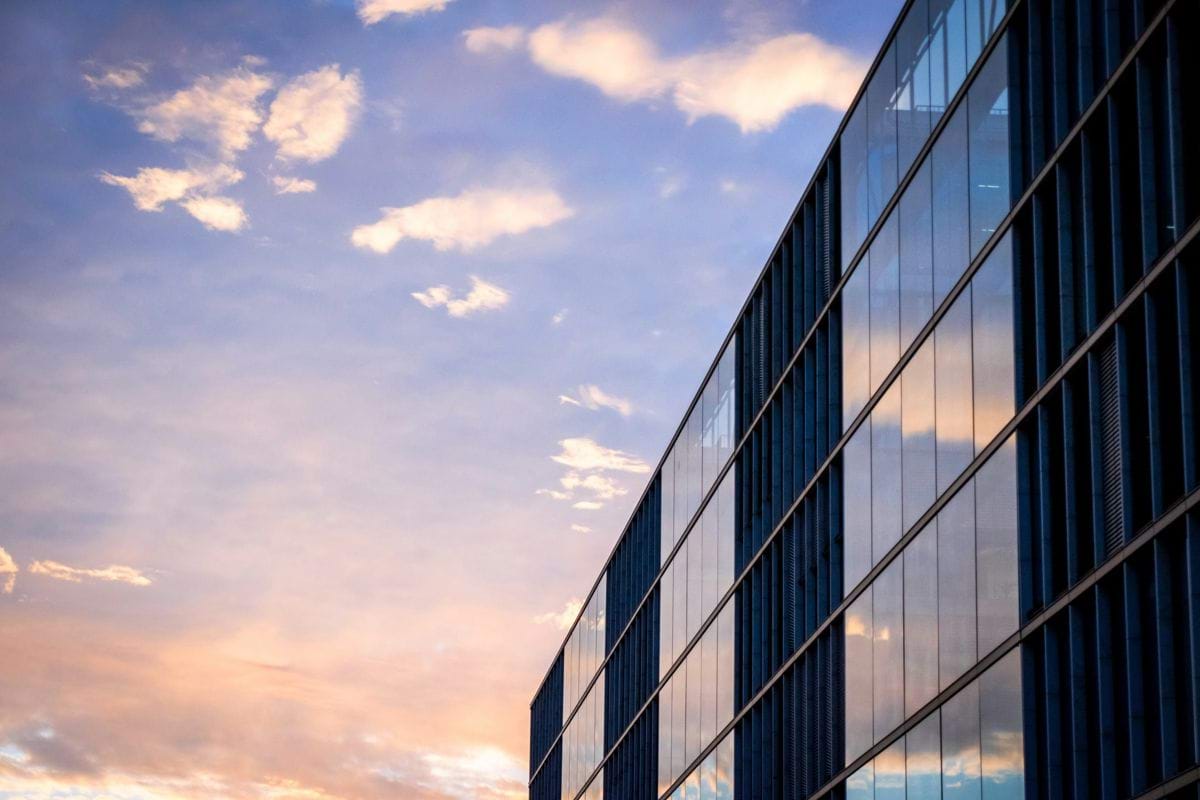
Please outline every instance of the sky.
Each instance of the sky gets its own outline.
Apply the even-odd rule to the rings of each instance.
[[[333,798],[504,799],[526,796],[529,702],[899,9],[900,0],[692,2],[420,0],[225,0],[185,3],[36,1],[0,5],[0,606],[0,798],[329,800]]]

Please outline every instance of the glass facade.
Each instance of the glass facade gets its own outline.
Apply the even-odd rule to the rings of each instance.
[[[706,756],[702,763],[692,771],[670,796],[670,800],[734,800],[734,737],[728,736]]]
[[[602,665],[605,656],[606,580],[604,575],[580,616],[564,648],[563,719],[567,719],[587,687]]]
[[[588,693],[575,716],[569,723],[564,731],[562,747],[562,800],[573,800],[582,788],[602,759],[604,747],[605,676],[602,672]],[[593,780],[588,791],[599,790],[602,784]]]

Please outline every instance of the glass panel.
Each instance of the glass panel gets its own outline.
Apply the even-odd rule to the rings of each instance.
[[[881,753],[874,759],[875,783],[875,800],[906,800],[905,759],[905,740],[901,738]]]
[[[903,560],[896,560],[876,578],[873,584],[873,653],[874,675],[873,685],[874,703],[873,739],[877,742],[904,720],[904,601]],[[903,788],[903,769],[899,786]],[[900,761],[902,766],[903,756],[901,751]],[[877,781],[879,776],[877,765]]]
[[[845,682],[846,744],[845,763],[849,764],[873,744],[872,621],[872,587],[868,586],[855,602],[845,612]]]
[[[900,278],[899,273],[898,227],[896,215],[892,215],[880,230],[871,247],[869,256],[870,276],[870,359],[871,379],[870,388],[872,393],[879,387],[899,359]]]
[[[733,800],[734,796],[734,736],[730,735],[717,747],[717,800]]]
[[[902,501],[902,479],[901,383],[893,384],[878,402],[871,414],[871,431],[872,563],[878,562],[902,536],[902,520],[900,512]]]
[[[702,580],[703,584],[702,607],[702,614],[705,619],[715,609],[718,598],[719,551],[718,536],[718,510],[715,496],[704,511],[701,520],[701,532],[703,539],[703,561]]]
[[[886,51],[869,83],[866,91],[868,131],[867,150],[868,190],[868,225],[874,224],[894,192],[898,183],[897,160],[897,126],[894,102],[896,90],[896,58],[894,44]]]
[[[970,684],[944,704],[941,709],[942,727],[942,778],[943,800],[980,800],[980,746],[979,685],[977,681]]]
[[[934,271],[934,307],[940,305],[964,271],[969,262],[969,240],[970,236],[967,149],[967,122],[964,107],[960,106],[958,111],[942,131],[932,151],[932,160]]]
[[[689,764],[699,754],[700,750],[702,691],[701,667],[702,661],[700,649],[694,649],[686,659],[687,684],[687,728],[685,744],[685,764]]]
[[[697,510],[702,493],[702,429],[703,423],[702,404],[698,404],[692,411],[687,422],[689,452],[688,463],[688,488],[686,517],[683,524],[685,528]]]
[[[902,444],[903,530],[909,530],[934,501],[936,492],[934,364],[934,341],[928,338],[906,366],[901,376],[902,396]]]
[[[941,740],[939,712],[935,711],[915,726],[906,734],[907,800],[941,800]]]
[[[846,800],[874,800],[874,762],[869,762],[847,779],[845,796]]]
[[[673,580],[674,584],[673,597],[674,606],[673,611],[673,662],[681,655],[688,640],[687,623],[687,609],[688,585],[687,576],[688,547],[680,548],[673,562]]]
[[[968,69],[979,58],[985,45],[997,28],[1005,13],[1005,2],[1001,0],[968,0],[966,12],[967,17],[966,32],[967,37],[966,46]],[[1005,49],[1002,42],[995,52]]]
[[[913,539],[904,552],[904,624],[906,644],[905,651],[905,713],[910,716],[931,700],[938,693],[938,612],[937,533],[935,519]]]
[[[676,545],[681,540],[687,521],[688,463],[687,425],[686,422],[674,446],[674,504],[673,541]]]
[[[732,600],[721,610],[717,623],[718,636],[717,701],[718,705],[716,727],[718,731],[723,729],[733,718],[735,708],[734,691],[734,626],[735,618],[734,613],[735,605]]]
[[[734,427],[734,403],[736,383],[735,370],[735,355],[737,347],[737,337],[735,336],[723,354],[718,366],[718,382],[720,387],[718,412],[718,434],[719,464],[723,466],[732,454],[735,434]]]
[[[673,661],[673,616],[674,562],[667,569],[663,576],[659,586],[660,606],[660,664],[659,675],[660,679],[665,675]]]
[[[864,260],[844,285],[841,297],[842,320],[843,431],[850,425],[865,406],[870,394],[870,321],[871,299],[869,289],[869,269]]]
[[[1014,321],[1011,235],[1005,235],[972,279],[971,290],[972,299],[973,363],[986,367],[974,371],[974,434],[976,455],[986,446],[1014,415],[1014,346],[1013,331]]]
[[[944,109],[964,80],[968,66],[966,52],[966,0],[930,0],[930,12],[931,26],[939,43],[938,52],[939,59],[933,62],[934,92],[940,102],[940,107]]]
[[[899,350],[904,352],[931,317],[933,306],[933,248],[931,166],[928,159],[918,171],[902,196],[899,204],[900,296],[900,331]]]
[[[980,677],[980,710],[982,781],[983,800],[1021,800],[1025,797],[1024,782],[1024,754],[1020,652],[1019,647],[1007,654]]]
[[[665,563],[669,556],[674,545],[673,511],[674,507],[674,457],[675,451],[673,447],[668,453],[661,469],[661,495],[660,564]]]
[[[971,315],[969,292],[959,297],[942,318],[935,331],[935,362],[937,449],[937,489],[939,495],[945,491],[971,461],[974,455],[972,386]]]
[[[702,470],[701,497],[713,482],[720,466],[718,449],[717,426],[717,409],[719,386],[718,376],[714,372],[704,387],[701,400],[702,416],[701,428]]]
[[[685,543],[688,553],[687,570],[688,574],[687,619],[686,634],[688,643],[692,640],[700,629],[702,620],[703,588],[703,539],[702,532],[697,528],[689,534]]]
[[[970,181],[971,253],[976,254],[992,234],[1010,207],[1009,164],[1009,121],[1007,79],[1007,49],[1001,41],[973,82],[968,93]],[[980,0],[973,0],[972,6],[977,6]]]
[[[700,792],[700,777],[698,771],[694,771],[687,779],[684,785],[684,796],[685,800],[699,800]]]
[[[865,576],[872,566],[871,499],[871,421],[869,417],[847,443],[843,450],[844,518],[844,592],[848,594]]]
[[[937,520],[939,615],[939,685],[943,690],[975,663],[976,655],[974,491],[972,484],[968,484],[940,511]]]
[[[708,629],[701,639],[699,652],[700,658],[700,745],[701,749],[713,740],[716,732],[715,720],[716,708],[717,670],[717,629],[714,625]]]
[[[867,173],[866,164],[867,142],[867,122],[866,103],[861,101],[850,117],[839,140],[840,162],[841,246],[843,273],[865,238],[868,227]]]
[[[700,768],[700,796],[701,800],[717,800],[717,754],[715,750],[705,758]]]
[[[930,120],[930,65],[928,43],[929,20],[928,15],[928,0],[915,0],[901,24],[896,37],[898,84],[896,103],[899,147],[899,173],[904,174],[931,131]]]
[[[681,774],[687,763],[685,753],[687,714],[686,668],[680,667],[672,677],[673,707],[674,716],[672,724],[672,763],[671,776],[672,780]]]
[[[719,567],[718,596],[723,595],[732,584],[735,576],[735,543],[734,520],[735,501],[734,497],[736,469],[730,469],[723,480],[717,494],[719,530]]]
[[[987,654],[1017,629],[1019,623],[1016,446],[1014,433],[980,469],[975,477],[978,575],[978,623],[979,653]]]
[[[672,762],[671,750],[673,713],[672,708],[672,693],[669,683],[659,695],[658,788],[656,796],[661,796],[670,784],[673,777],[671,772]]]

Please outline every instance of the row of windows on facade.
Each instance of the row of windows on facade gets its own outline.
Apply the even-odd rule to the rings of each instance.
[[[1014,402],[1013,296],[1011,239],[1007,236],[999,242],[966,289],[945,312],[931,337],[927,338],[843,449],[844,499],[844,585],[848,593],[940,496],[1013,416]]]
[[[732,719],[734,712],[734,604],[731,600],[723,609],[659,693],[659,727],[658,786],[661,795],[670,785]]]
[[[913,727],[906,734],[858,770],[845,783],[844,800],[1024,800],[1024,732],[1022,717],[1021,658],[1018,646]]]
[[[592,678],[600,668],[606,654],[605,636],[607,575],[603,575],[587,606],[583,610],[564,648],[563,720],[567,719]]]
[[[841,167],[841,250],[846,268],[897,187],[899,182],[966,77],[1005,14],[1004,0],[916,0],[902,21],[895,39],[885,52],[864,93],[847,122],[840,139]]]
[[[670,795],[669,800],[734,800],[734,737],[731,733],[715,748],[706,757]],[[660,785],[660,794],[664,788]]]
[[[664,461],[661,472],[662,478],[661,560],[665,562],[696,512],[702,499],[731,455],[735,444],[735,365],[736,337],[720,357],[717,368],[710,377]]]
[[[855,601],[845,612],[846,762],[850,762],[910,717],[1017,630],[1019,621],[1016,451],[1015,436],[1008,439]]]
[[[730,470],[663,574],[660,584],[660,621],[659,676],[663,678],[699,630],[734,580],[734,503],[734,471]]]
[[[572,800],[584,786],[585,782],[603,758],[604,749],[605,677],[602,672],[564,732],[562,740],[562,800]],[[594,781],[588,788],[602,786],[602,781]]]
[[[969,89],[967,102],[958,108],[862,259],[843,289],[843,425],[849,426],[947,295],[1010,208],[1006,46],[1002,41]]]

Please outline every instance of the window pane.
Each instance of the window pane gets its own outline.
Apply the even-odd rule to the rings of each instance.
[[[945,107],[964,81],[968,66],[966,54],[966,10],[967,0],[931,0],[930,12],[931,24],[939,41],[939,59],[933,64],[934,91],[941,99],[941,108]]]
[[[928,0],[915,0],[901,24],[896,38],[898,79],[897,102],[899,141],[899,172],[904,174],[930,132],[930,63],[927,43],[929,27]]]
[[[941,800],[941,747],[940,714],[935,711],[911,729],[906,735],[907,800]]]
[[[700,528],[695,528],[688,536],[685,543],[688,554],[687,566],[688,580],[686,641],[690,643],[700,628],[702,620],[703,560],[702,552],[703,544],[703,537]]]
[[[734,796],[734,735],[726,737],[717,749],[717,800],[733,800]]]
[[[937,448],[937,490],[939,495],[944,492],[972,460],[974,454],[972,384],[971,316],[970,297],[967,292],[959,297],[940,321],[935,332],[935,365]]]
[[[668,453],[661,469],[661,510],[660,551],[660,564],[666,562],[674,545],[673,513],[674,505],[674,457],[675,451],[673,447]]]
[[[861,101],[846,124],[839,142],[841,176],[840,180],[841,228],[841,248],[843,272],[849,265],[851,260],[864,239],[868,228],[867,173],[866,165],[867,143],[867,122],[866,103]]]
[[[717,678],[717,627],[710,627],[701,640],[699,650],[700,658],[700,749],[704,747],[714,738],[716,731],[715,725]]]
[[[968,96],[970,130],[969,146],[971,199],[970,214],[972,226],[971,253],[976,254],[994,231],[1009,209],[1010,203],[1009,170],[1009,121],[1007,79],[1007,49],[1001,41],[971,85]],[[980,0],[973,0],[972,5],[977,5]]]
[[[980,747],[979,682],[971,683],[942,706],[942,778],[943,800],[980,800]]]
[[[844,592],[849,593],[865,576],[872,565],[871,540],[871,420],[869,417],[843,448],[844,518]]]
[[[881,229],[872,244],[869,257],[870,279],[870,363],[871,378],[870,387],[872,394],[880,385],[899,359],[900,287],[897,219],[894,213]]]
[[[712,484],[720,466],[718,451],[717,426],[718,376],[713,374],[704,387],[701,400],[702,416],[701,427],[702,471],[701,498]]]
[[[687,605],[688,587],[687,574],[688,548],[685,546],[680,548],[673,562],[673,577],[674,581],[673,600],[674,605],[673,614],[674,619],[673,632],[673,659],[677,660],[682,653],[688,640],[687,629]]]
[[[716,727],[719,732],[732,720],[735,711],[734,690],[734,642],[735,602],[731,601],[721,610],[717,623],[718,636],[717,659],[717,677],[718,681],[717,694],[717,714]],[[729,737],[731,743],[733,737]]]
[[[938,609],[937,536],[935,519],[904,549],[904,568],[905,672],[905,714],[911,716],[938,693]]]
[[[846,611],[844,624],[846,743],[845,763],[849,764],[873,744],[872,621],[872,588],[868,587]]]
[[[901,424],[901,383],[894,383],[877,404],[871,415],[871,447],[872,563],[878,562],[901,537],[902,518],[900,512],[902,503]]]
[[[681,538],[688,520],[687,504],[688,484],[688,451],[687,436],[688,432],[686,422],[674,446],[674,515],[673,542],[677,545]]]
[[[881,753],[874,759],[875,783],[875,800],[906,800],[905,759],[905,740],[901,738]]]
[[[1005,2],[1001,0],[970,0],[967,4],[967,40],[966,44],[968,68],[972,66],[981,54],[984,47],[999,24],[1005,13]],[[1003,50],[1003,42],[996,49]]]
[[[900,268],[900,351],[905,351],[931,316],[933,305],[933,248],[931,168],[928,159],[918,171],[902,196],[899,204]]]
[[[718,519],[718,510],[715,496],[702,514],[700,531],[703,539],[703,576],[702,615],[705,619],[715,609],[718,596],[719,558]]]
[[[673,780],[681,774],[687,763],[685,759],[685,750],[687,719],[686,667],[680,667],[672,677],[672,687],[673,695],[672,704],[674,715],[672,725],[672,763],[671,776]]]
[[[718,505],[719,575],[718,596],[723,595],[732,584],[735,574],[735,549],[734,515],[735,503],[734,495],[736,470],[730,469],[723,480],[716,497]]]
[[[690,653],[686,660],[687,684],[687,729],[685,745],[685,764],[690,763],[699,754],[700,748],[702,691],[701,668],[702,660],[700,647]]]
[[[1024,782],[1024,756],[1020,648],[1012,650],[980,677],[981,755],[983,800],[1021,800],[1025,797]]]
[[[927,339],[906,366],[901,376],[902,396],[902,443],[903,529],[907,532],[933,503],[936,487],[934,365],[934,342]]]
[[[660,612],[660,661],[659,678],[663,677],[673,662],[674,653],[672,636],[673,630],[673,614],[674,564],[672,563],[667,569],[662,578],[659,588]]]
[[[718,462],[722,467],[732,454],[734,443],[734,403],[736,382],[735,373],[735,355],[737,347],[737,337],[734,336],[720,360],[717,373],[719,386],[718,429],[719,445]]]
[[[1016,461],[1015,433],[980,469],[975,477],[978,575],[978,622],[979,652],[984,655],[1017,630],[1019,620]]]
[[[702,404],[698,404],[693,410],[689,417],[687,425],[689,449],[688,468],[688,498],[685,525],[689,522],[697,510],[702,492],[702,429],[703,425]]]
[[[845,796],[847,800],[874,800],[874,762],[869,762],[847,779]]]
[[[700,796],[701,800],[716,800],[717,796],[717,755],[714,750],[705,758],[700,768]]]
[[[1014,387],[1013,292],[1011,235],[1006,235],[998,244],[972,279],[971,290],[972,299],[973,363],[982,366],[974,373],[974,434],[976,455],[982,450],[1014,415]]]
[[[699,800],[700,792],[700,777],[698,771],[694,771],[687,779],[684,788],[684,796],[685,800]]]
[[[878,741],[904,720],[904,669],[903,560],[898,558],[873,583],[873,610],[874,718],[873,722],[874,740]],[[877,765],[877,781],[879,776]]]
[[[672,762],[671,753],[671,745],[672,741],[671,728],[673,719],[671,687],[669,683],[659,695],[658,789],[656,796],[660,796],[670,784],[673,778],[671,771]]]
[[[850,425],[864,407],[870,395],[870,329],[869,325],[871,301],[869,289],[869,267],[864,260],[850,277],[844,287],[841,296],[842,322],[843,430]]]
[[[969,261],[969,188],[967,156],[967,122],[964,107],[960,106],[958,111],[943,130],[933,148],[932,161],[934,269],[934,307],[938,306],[963,273]]]
[[[939,616],[939,685],[943,690],[975,663],[976,653],[974,497],[973,486],[968,483],[939,513],[937,521],[938,556]]]
[[[879,217],[884,206],[895,191],[898,182],[897,167],[898,151],[896,113],[893,102],[896,88],[896,63],[895,48],[893,44],[880,61],[867,87],[866,96],[868,108],[868,147],[867,158],[868,180],[868,223],[873,224]]]

